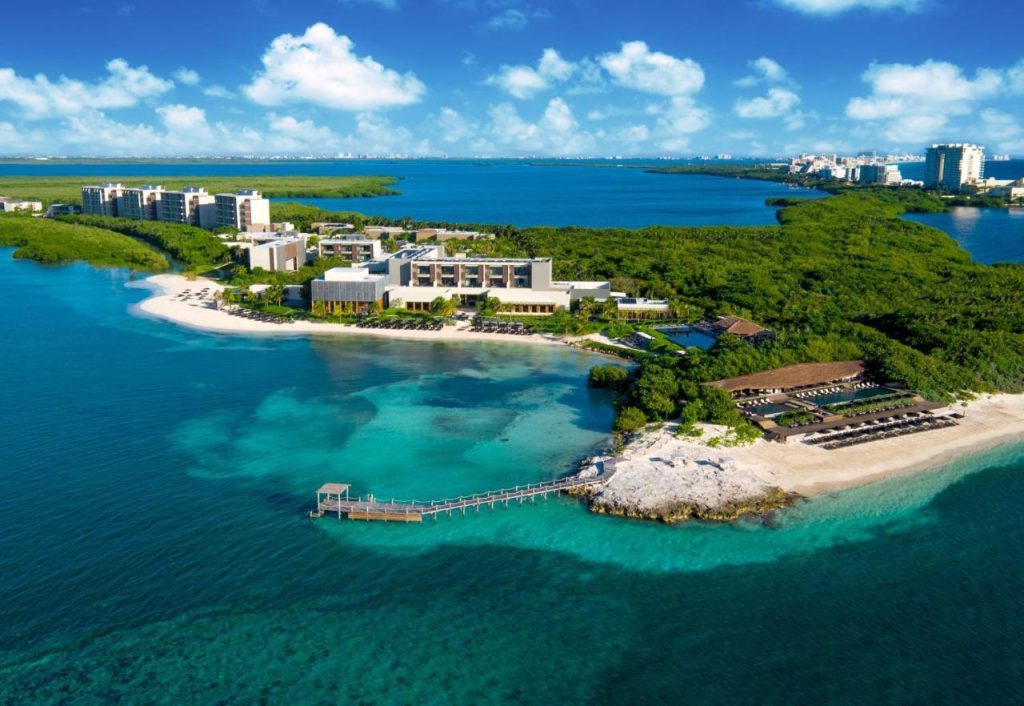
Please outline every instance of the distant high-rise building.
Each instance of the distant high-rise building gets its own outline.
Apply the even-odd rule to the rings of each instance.
[[[261,196],[260,192],[255,190],[241,190],[233,194],[217,194],[215,198],[216,208],[216,223],[217,227],[228,226],[233,227],[241,231],[264,231],[269,229],[270,223],[269,201]]]
[[[898,185],[902,179],[902,176],[898,166],[894,165],[861,165],[857,179],[859,183],[871,183],[887,185]]]
[[[971,144],[937,144],[927,149],[924,180],[924,187],[956,192],[961,191],[964,186],[981,180],[984,174],[984,147]]]
[[[157,205],[163,193],[163,186],[151,184],[136,188],[132,187],[123,189],[118,201],[118,213],[120,217],[138,220],[155,220],[157,216]]]
[[[82,198],[82,212],[86,214],[112,216],[118,216],[118,203],[124,188],[121,183],[106,183],[99,186],[83,186],[81,190]]]

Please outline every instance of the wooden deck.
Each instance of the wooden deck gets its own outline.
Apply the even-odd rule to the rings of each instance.
[[[578,474],[550,481],[524,485],[453,498],[426,501],[412,500],[405,501],[392,499],[383,501],[373,498],[349,498],[347,494],[348,486],[343,484],[325,484],[317,494],[317,510],[309,512],[309,517],[317,518],[329,515],[355,520],[404,522],[421,522],[426,518],[444,514],[450,517],[455,513],[465,514],[470,508],[478,511],[482,507],[510,506],[515,503],[522,505],[528,500],[532,502],[541,497],[606,483],[615,473],[614,464],[607,463],[600,475],[583,477]]]

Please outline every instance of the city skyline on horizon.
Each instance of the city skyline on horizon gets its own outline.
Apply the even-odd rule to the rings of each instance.
[[[971,4],[928,0],[748,0],[724,10],[704,0],[635,12],[606,0],[531,2],[523,0],[306,0],[282,8],[259,0],[220,5],[178,19],[130,2],[57,3],[55,11],[76,21],[40,23],[28,7],[11,8],[12,23],[24,27],[6,43],[11,53],[0,61],[0,155],[130,157],[389,155],[471,157],[577,156],[684,157],[700,154],[769,157],[805,152],[920,153],[934,142],[972,142],[987,146],[989,154],[1024,154],[1020,116],[1024,103],[1024,53],[1014,47],[1013,22],[993,23],[986,43],[958,41],[969,21],[976,24],[991,2]],[[1024,19],[1024,11],[999,5],[1000,11]],[[137,31],[160,23],[163,35]]]

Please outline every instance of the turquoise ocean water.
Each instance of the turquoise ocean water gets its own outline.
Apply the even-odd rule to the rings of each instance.
[[[1015,703],[1024,680],[1024,530],[1018,500],[1024,492],[1024,443],[1005,446],[926,474],[882,482],[800,503],[766,524],[660,526],[592,515],[570,498],[415,526],[306,521],[314,489],[327,480],[351,481],[358,492],[403,497],[457,493],[553,477],[604,442],[611,415],[607,399],[583,384],[594,358],[559,348],[324,339],[234,338],[191,332],[129,313],[146,291],[128,286],[129,274],[77,265],[51,268],[14,260],[2,249],[0,275],[8,297],[2,310],[0,454],[0,703],[652,703]]]

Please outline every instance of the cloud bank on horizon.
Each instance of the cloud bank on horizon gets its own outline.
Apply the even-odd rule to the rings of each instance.
[[[750,0],[742,21],[725,17],[709,3],[691,31],[666,32],[664,21],[686,13],[615,20],[618,4],[596,0],[589,6],[510,0],[433,0],[413,6],[400,0],[344,0],[337,18],[311,18],[299,24],[254,15],[238,43],[217,33],[216,52],[179,51],[125,41],[83,45],[83,53],[97,57],[94,66],[63,58],[28,37],[15,66],[0,67],[0,155],[136,156],[397,154],[470,156],[577,155],[674,156],[705,152],[774,157],[799,151],[920,150],[931,141],[977,141],[997,151],[1024,154],[1020,115],[1024,97],[1024,51],[1009,40],[967,50],[958,42],[959,24],[925,0]],[[865,32],[876,41],[842,41]],[[111,20],[83,14],[82,24]],[[908,30],[928,28],[919,42]],[[446,41],[427,30],[454,32]],[[86,44],[90,32],[82,30],[75,41]],[[881,41],[891,31],[904,42]]]

